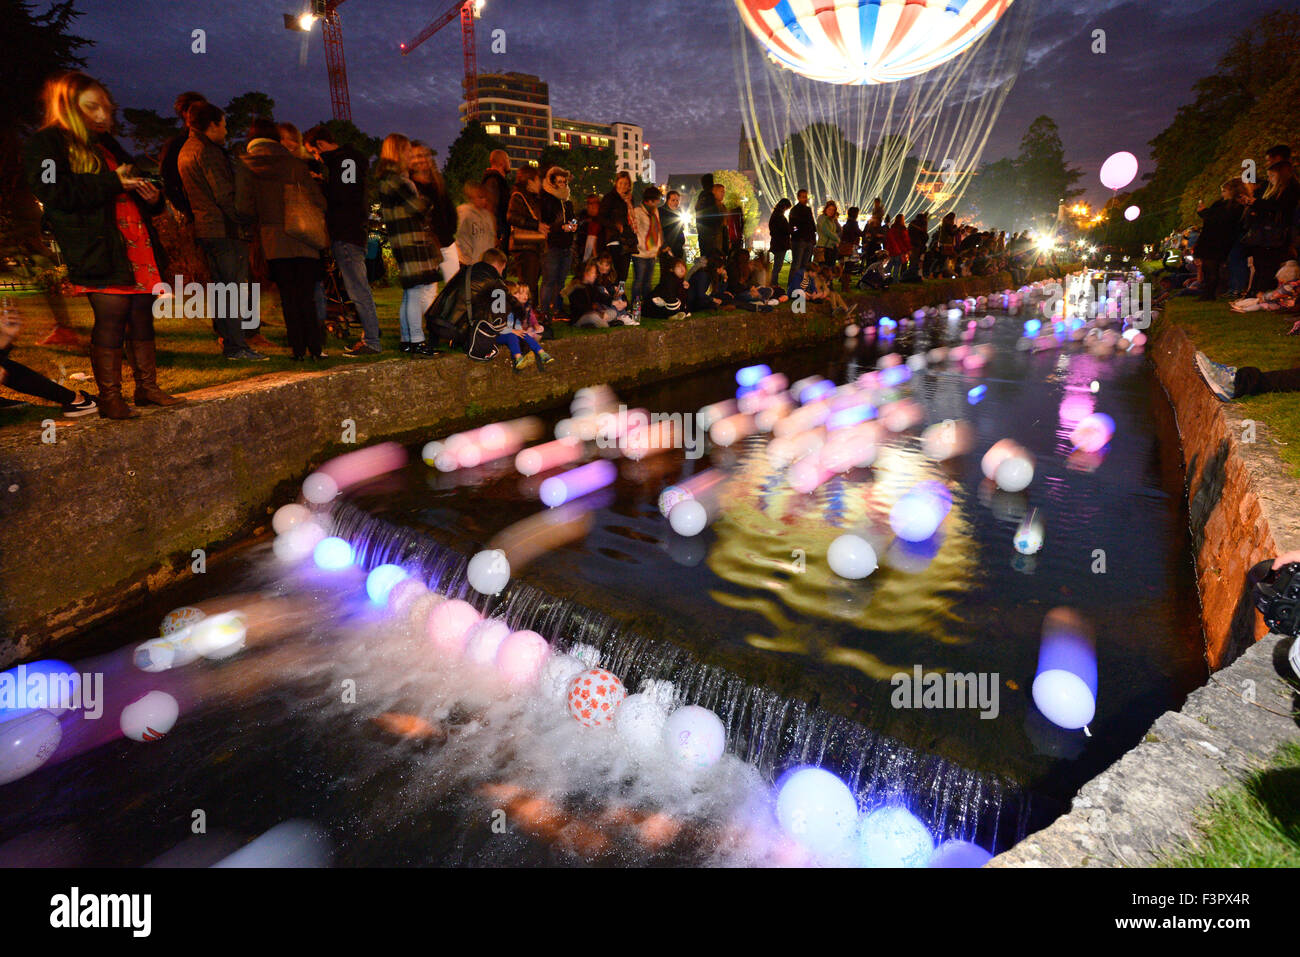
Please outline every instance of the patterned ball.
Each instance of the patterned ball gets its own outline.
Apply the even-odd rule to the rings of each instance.
[[[600,668],[592,668],[578,674],[570,683],[568,695],[568,706],[570,714],[584,726],[596,727],[608,724],[613,720],[616,710],[626,696],[626,690],[620,679],[610,672]]]
[[[205,618],[206,614],[198,608],[184,606],[171,610],[162,620],[160,630],[160,636],[167,636],[183,629]]]

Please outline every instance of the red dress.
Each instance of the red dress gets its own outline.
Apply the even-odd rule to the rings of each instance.
[[[154,288],[161,280],[146,223],[128,190],[117,196],[114,211],[116,224],[124,239],[127,253],[133,272],[135,281],[134,285],[120,285],[100,287],[92,287],[70,284],[70,291],[75,294],[90,293],[102,293],[122,295],[152,294]],[[110,170],[115,172],[119,164],[107,150],[100,146],[100,151]]]

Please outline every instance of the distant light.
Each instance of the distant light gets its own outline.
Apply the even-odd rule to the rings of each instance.
[[[1136,220],[1140,215],[1141,211],[1139,206],[1134,205],[1127,208],[1124,215],[1126,219],[1131,222]]]
[[[305,12],[298,18],[299,28],[305,32],[310,31],[316,20],[316,16],[309,12]]]

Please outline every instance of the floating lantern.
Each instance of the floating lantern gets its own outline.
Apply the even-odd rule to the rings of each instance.
[[[1116,190],[1122,189],[1128,185],[1136,178],[1139,168],[1138,160],[1131,152],[1123,151],[1112,155],[1103,163],[1100,173],[1100,181],[1107,189]]]
[[[350,543],[339,537],[331,536],[320,541],[313,550],[313,560],[318,568],[328,571],[339,571],[349,567],[353,564],[354,553]]]
[[[62,738],[61,727],[57,717],[45,710],[34,710],[0,723],[0,785],[21,779],[44,765],[58,748]]]
[[[558,439],[522,450],[515,455],[515,467],[523,476],[532,476],[545,471],[574,463],[582,457],[583,449],[583,442],[575,437]]]
[[[182,606],[167,613],[162,620],[160,627],[160,636],[167,636],[191,626],[206,617],[205,613],[199,609],[191,606]]]
[[[179,716],[179,706],[175,698],[164,691],[151,691],[127,705],[120,714],[120,727],[124,734],[133,740],[141,742],[151,742],[159,740],[172,730]]]
[[[710,522],[709,510],[700,502],[694,499],[688,499],[680,502],[673,507],[669,515],[669,523],[673,530],[679,535],[686,537],[692,537],[699,534]]]
[[[1104,413],[1093,413],[1081,420],[1071,434],[1071,441],[1076,448],[1093,453],[1101,451],[1113,438],[1115,427],[1114,419]]]
[[[846,784],[834,774],[821,768],[805,767],[786,773],[778,784],[776,815],[782,829],[788,836],[814,853],[829,854],[844,846],[852,835],[857,821],[857,805],[855,797]]]
[[[459,600],[448,600],[435,606],[429,616],[427,623],[427,632],[437,652],[451,658],[458,658],[465,652],[468,630],[482,619],[480,613],[466,602]]]
[[[498,549],[486,549],[475,554],[468,564],[467,577],[470,584],[480,594],[498,596],[510,580],[511,568],[505,551]]]
[[[738,413],[714,423],[709,431],[709,437],[717,445],[724,447],[729,447],[745,437],[755,434],[757,427],[752,415]]]
[[[998,464],[993,477],[998,487],[1008,492],[1020,492],[1032,482],[1034,475],[1034,465],[1032,456],[1023,448],[1019,448],[1005,458]]]
[[[864,816],[859,827],[858,847],[859,859],[863,866],[875,868],[919,868],[927,866],[934,852],[934,839],[925,825],[905,808],[894,805],[886,805],[872,811]]]
[[[735,380],[739,386],[747,388],[754,388],[765,378],[772,375],[772,371],[769,366],[760,364],[739,369],[735,375]]]
[[[967,394],[967,400],[970,405],[977,405],[986,396],[988,389],[986,385],[981,384],[969,390]]]
[[[949,420],[944,422],[933,424],[925,429],[921,437],[922,450],[928,456],[937,461],[944,461],[964,454],[969,451],[972,443],[972,432],[970,426],[963,421]]]
[[[542,635],[530,630],[511,632],[499,645],[495,661],[498,674],[512,688],[526,687],[536,682],[551,652],[550,645]]]
[[[406,615],[412,608],[417,601],[430,594],[424,583],[412,577],[404,577],[389,589],[387,601],[387,608],[392,614],[400,616]]]
[[[619,706],[626,696],[626,691],[620,679],[609,671],[599,668],[592,668],[575,676],[570,683],[568,694],[568,706],[570,714],[581,724],[588,727],[598,727],[611,723]]]
[[[1068,730],[1085,729],[1095,716],[1098,676],[1095,646],[1090,630],[1080,616],[1070,609],[1058,608],[1048,614],[1044,622],[1036,675],[1032,688],[1032,698],[1042,714],[1059,727]]]
[[[296,564],[311,555],[319,543],[326,538],[326,531],[314,520],[308,520],[294,526],[274,540],[272,550],[276,558],[285,563]]]
[[[385,563],[376,567],[367,576],[365,586],[367,594],[371,602],[376,605],[386,605],[389,595],[395,586],[408,577],[406,571],[398,565]]]
[[[851,534],[842,534],[834,540],[828,550],[827,557],[829,566],[834,573],[845,579],[858,580],[868,577],[878,568],[878,560],[875,550],[871,544],[859,536]]]
[[[222,659],[233,656],[245,647],[247,632],[247,621],[243,614],[237,611],[232,611],[210,617],[192,627],[188,643],[194,651],[206,658],[213,659]]]
[[[620,738],[632,753],[639,757],[651,756],[664,746],[664,728],[668,715],[664,708],[654,696],[642,693],[628,696],[619,706],[614,717],[615,728]]]
[[[726,738],[724,725],[715,713],[703,707],[689,705],[678,709],[671,714],[664,723],[663,740],[670,756],[677,765],[693,769],[703,769],[711,767],[719,761],[725,749]]]

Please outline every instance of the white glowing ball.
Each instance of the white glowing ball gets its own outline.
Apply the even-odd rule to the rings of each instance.
[[[500,644],[496,657],[496,669],[501,678],[512,688],[528,687],[537,681],[551,652],[550,645],[542,635],[530,630],[511,632]]]
[[[924,371],[927,366],[927,362],[925,354],[917,353],[907,358],[906,365],[913,373],[918,373]]]
[[[833,541],[827,553],[828,564],[834,573],[845,579],[856,580],[866,578],[878,568],[878,559],[873,546],[863,538],[852,534],[842,534]]]
[[[1013,544],[1017,552],[1024,555],[1033,555],[1041,550],[1044,538],[1043,523],[1031,514],[1018,527],[1013,540]]]
[[[860,334],[861,330],[858,325],[850,323],[849,325],[845,327],[844,333],[846,338],[850,339],[855,338]]]
[[[477,592],[487,595],[499,595],[510,580],[511,570],[506,553],[499,549],[481,550],[470,560],[467,573],[469,583]]]
[[[246,619],[238,612],[229,612],[207,618],[193,627],[189,641],[189,646],[201,656],[211,659],[223,659],[235,655],[245,647],[247,631]]]
[[[1034,463],[1028,455],[1022,451],[1006,458],[998,465],[994,475],[994,480],[998,487],[1008,492],[1019,492],[1024,490],[1032,481],[1034,477]]]
[[[663,746],[664,727],[668,716],[666,711],[653,694],[640,693],[628,696],[619,706],[614,717],[615,730],[623,742],[634,755],[642,757],[652,755]]]
[[[481,620],[481,614],[466,602],[459,600],[448,600],[437,605],[430,613],[427,624],[427,633],[436,651],[445,656],[452,658],[458,658],[465,653],[469,629]]]
[[[207,615],[199,609],[191,606],[183,606],[167,612],[160,625],[160,635],[165,637],[180,631],[204,619]]]
[[[899,538],[909,542],[925,542],[934,536],[946,516],[947,512],[940,500],[934,495],[924,492],[909,492],[898,499],[891,510],[889,520],[891,528]]]
[[[992,859],[992,854],[974,843],[957,839],[951,839],[940,844],[931,857],[927,866],[931,868],[979,868]]]
[[[326,538],[326,531],[314,520],[308,520],[294,526],[274,540],[272,547],[273,553],[278,560],[289,564],[301,562],[311,555],[318,544]]]
[[[311,518],[312,512],[301,504],[291,503],[278,508],[272,518],[272,528],[277,535],[284,535],[292,528]]]
[[[511,631],[508,625],[500,619],[485,619],[472,624],[467,630],[465,636],[465,656],[468,661],[479,666],[491,666],[496,660],[498,652]]]
[[[161,739],[173,728],[179,716],[179,705],[175,698],[165,692],[155,690],[147,693],[124,707],[120,715],[120,728],[125,735],[135,741],[150,742]]]
[[[709,768],[717,763],[725,750],[726,740],[725,728],[720,718],[710,710],[699,706],[689,705],[678,709],[668,716],[663,728],[663,740],[669,756],[680,766],[697,769]]]
[[[384,563],[374,568],[368,573],[365,584],[365,589],[371,602],[376,605],[386,605],[391,593],[396,586],[407,578],[407,573],[402,567],[391,563]]]
[[[21,779],[44,765],[54,753],[61,741],[61,728],[58,718],[47,710],[34,710],[0,724],[0,785]]]
[[[1095,715],[1096,701],[1093,690],[1084,679],[1070,671],[1058,668],[1040,672],[1035,678],[1031,691],[1034,703],[1047,719],[1065,730],[1076,730],[1084,728],[1091,723]]]
[[[315,471],[304,480],[302,488],[304,499],[314,504],[324,504],[330,502],[338,495],[339,489],[337,483],[330,475]]]
[[[1124,214],[1126,220],[1131,222],[1136,220],[1140,216],[1141,212],[1140,207],[1133,205],[1127,207]]]
[[[437,456],[444,451],[445,445],[443,442],[434,440],[427,443],[422,447],[421,457],[425,464],[431,467],[435,466]]]
[[[692,537],[699,534],[708,524],[708,513],[704,506],[694,499],[681,501],[673,507],[669,515],[669,521],[674,532],[685,537]]]
[[[776,815],[782,829],[789,837],[815,853],[828,855],[843,846],[852,835],[857,822],[857,805],[855,797],[846,784],[834,774],[821,768],[806,767],[787,774],[780,783],[776,803]]]
[[[539,686],[545,696],[557,700],[566,699],[570,684],[575,676],[587,669],[587,665],[583,661],[568,654],[556,654],[549,657],[543,665],[539,682]]]
[[[859,827],[858,847],[859,859],[863,866],[885,868],[921,868],[927,866],[934,852],[935,846],[934,838],[924,824],[903,807],[888,805],[876,809],[863,817]]]
[[[191,652],[178,662],[178,650],[183,646],[168,636],[150,640],[137,646],[133,653],[133,663],[138,669],[151,673],[158,673],[189,662],[198,657],[196,653]]]

